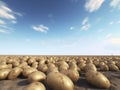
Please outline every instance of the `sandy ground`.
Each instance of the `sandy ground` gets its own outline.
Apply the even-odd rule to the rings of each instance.
[[[107,72],[101,72],[106,76],[108,76],[106,77],[110,80],[111,84],[111,87],[108,89],[100,89],[90,85],[90,83],[89,85],[85,79],[84,74],[85,73],[81,73],[81,77],[75,85],[75,89],[73,90],[120,90],[120,71],[118,72],[113,72],[109,71]],[[28,79],[17,79],[15,80],[1,80],[0,83],[0,90],[23,90],[24,87],[29,84],[27,80]],[[49,89],[47,88],[47,90],[51,90]]]

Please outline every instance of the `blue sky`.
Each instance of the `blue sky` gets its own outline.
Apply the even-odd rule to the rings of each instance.
[[[19,54],[42,55],[109,55],[113,54],[116,55],[120,55],[120,0],[0,0],[0,54]]]

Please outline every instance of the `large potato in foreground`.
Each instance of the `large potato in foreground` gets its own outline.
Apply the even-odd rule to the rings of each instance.
[[[8,75],[11,70],[9,69],[1,69],[0,72],[0,80],[6,79]]]
[[[8,77],[8,79],[12,80],[17,78],[22,72],[22,69],[19,67],[15,67],[17,68],[12,69],[9,74]]]
[[[46,82],[49,87],[53,90],[73,90],[74,89],[74,85],[72,81],[69,79],[71,78],[69,78],[65,75],[61,73],[57,72],[52,72],[48,74],[47,77]]]
[[[38,71],[35,71],[31,73],[28,77],[28,81],[30,82],[34,82],[41,81],[46,79],[46,75],[42,72]]]
[[[39,82],[34,82],[30,84],[23,89],[24,90],[46,90],[45,86],[41,83]]]
[[[86,72],[85,77],[86,75],[86,79],[88,82],[89,83],[92,85],[97,87],[100,88],[108,89],[110,87],[110,83],[108,79],[101,73],[99,72],[93,71],[89,70],[91,71]]]

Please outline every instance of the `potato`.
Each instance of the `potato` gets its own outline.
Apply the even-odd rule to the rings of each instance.
[[[37,71],[37,69],[33,68],[27,68],[23,69],[22,73],[24,77],[28,77],[29,74],[35,71]]]
[[[60,65],[58,69],[60,70],[58,71],[67,70],[68,68],[69,67],[62,65]]]
[[[68,74],[67,75],[73,82],[77,82],[79,80],[80,76],[78,71],[74,70],[68,70]]]
[[[34,82],[26,86],[23,90],[46,90],[45,86],[41,83],[39,82]]]
[[[16,67],[20,65],[21,64],[17,61],[15,61],[12,63],[13,67]]]
[[[53,67],[53,68],[56,67],[53,63],[49,63],[47,64],[48,68]]]
[[[84,63],[79,63],[78,66],[79,69],[80,67],[80,70],[84,71],[85,69],[86,64]]]
[[[119,71],[119,68],[114,64],[108,64],[110,72],[111,71]]]
[[[100,62],[99,65],[99,66],[104,65],[106,64],[104,62]]]
[[[55,64],[58,68],[59,67],[62,65],[68,68],[69,68],[69,65],[64,61],[58,61],[60,62],[56,62]]]
[[[105,64],[103,65],[101,65],[99,66],[101,71],[109,71],[109,67]]]
[[[28,66],[27,62],[22,62],[18,67],[24,68],[24,67]]]
[[[48,69],[47,65],[43,64],[39,65],[37,69],[40,71],[44,72],[45,73],[46,73]]]
[[[88,64],[86,64],[85,68],[85,72],[89,71],[90,70],[97,71],[96,66],[94,64],[90,63]]]
[[[117,62],[116,65],[120,70],[120,62]]]
[[[34,61],[35,63],[35,59],[31,58],[28,60],[28,65],[31,65]]]
[[[1,69],[0,72],[0,80],[6,79],[8,75],[11,70],[12,69]]]
[[[34,82],[41,81],[46,79],[46,75],[42,72],[38,71],[36,71],[32,72],[30,75],[29,73],[28,80],[30,82]]]
[[[46,80],[47,85],[53,90],[74,90],[74,85],[72,81],[69,79],[71,78],[69,78],[65,75],[61,73],[57,72],[52,72],[48,74]],[[54,79],[53,80],[53,78],[54,78]]]
[[[95,71],[90,70],[86,72],[85,75],[86,79],[88,82],[89,83],[94,86],[98,87],[99,88],[108,89],[110,87],[110,83],[108,79],[107,80],[107,76],[106,78],[102,73]]]
[[[0,64],[0,69],[2,69],[9,68],[7,64]]]
[[[14,60],[15,59],[9,59],[11,58],[7,59],[7,63],[6,61],[7,64],[12,64]]]
[[[78,70],[78,68],[75,62],[70,62],[69,65],[69,69],[76,70]]]
[[[8,77],[8,79],[12,80],[17,78],[22,72],[22,69],[19,67],[15,67],[17,68],[12,69],[9,74]]]
[[[49,67],[47,71],[47,75],[48,74],[51,72],[59,72],[57,67]]]
[[[37,69],[38,65],[38,62],[33,62],[32,65],[32,67]]]
[[[39,63],[40,64],[45,64],[45,61],[47,60],[42,59],[44,60],[40,60]]]

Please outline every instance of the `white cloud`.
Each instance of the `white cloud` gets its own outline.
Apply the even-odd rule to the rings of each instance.
[[[4,29],[0,29],[0,33],[7,33]]]
[[[84,24],[88,23],[88,17],[84,18],[84,20],[82,21],[82,25],[86,25]]]
[[[14,20],[12,21],[11,22],[11,23],[16,24],[18,22]]]
[[[91,24],[87,24],[83,26],[82,25],[81,30],[85,30],[84,31],[89,29],[91,26]]]
[[[85,9],[90,12],[93,12],[98,10],[102,5],[105,0],[87,0],[87,2],[85,4]]]
[[[111,37],[112,35],[112,33],[110,33],[106,35],[105,38],[107,39]]]
[[[14,31],[13,30],[10,26],[12,24],[16,24],[17,23],[17,19],[16,16],[22,16],[22,14],[18,12],[13,11],[9,6],[8,8],[8,5],[2,1],[0,1],[0,19],[1,17],[0,22],[0,29],[3,29],[0,31],[4,33],[7,29],[7,33],[8,32]],[[6,23],[7,22],[9,23]]]
[[[42,25],[35,25],[37,26],[33,25],[32,28],[33,29],[37,31],[47,33],[47,31],[50,29],[46,26]]]
[[[74,30],[76,28],[72,26],[71,25],[70,30]]]
[[[120,0],[112,0],[110,4],[111,7],[120,9]]]
[[[89,22],[89,18],[87,17],[83,19],[82,24],[81,30],[88,30],[91,26],[91,24]]]
[[[2,4],[1,6],[0,4],[0,17],[3,18],[7,19],[11,19],[15,20],[17,18],[13,15],[13,11],[9,8],[6,6]]]
[[[7,4],[2,1],[0,1],[0,18],[6,19],[9,20],[16,20],[16,14],[18,16],[22,16],[22,14],[18,12],[13,11],[12,9],[7,6]]]
[[[119,45],[120,45],[120,38],[110,38],[109,40],[108,38],[108,43]]]
[[[5,25],[7,23],[5,21],[0,19],[0,25]]]

